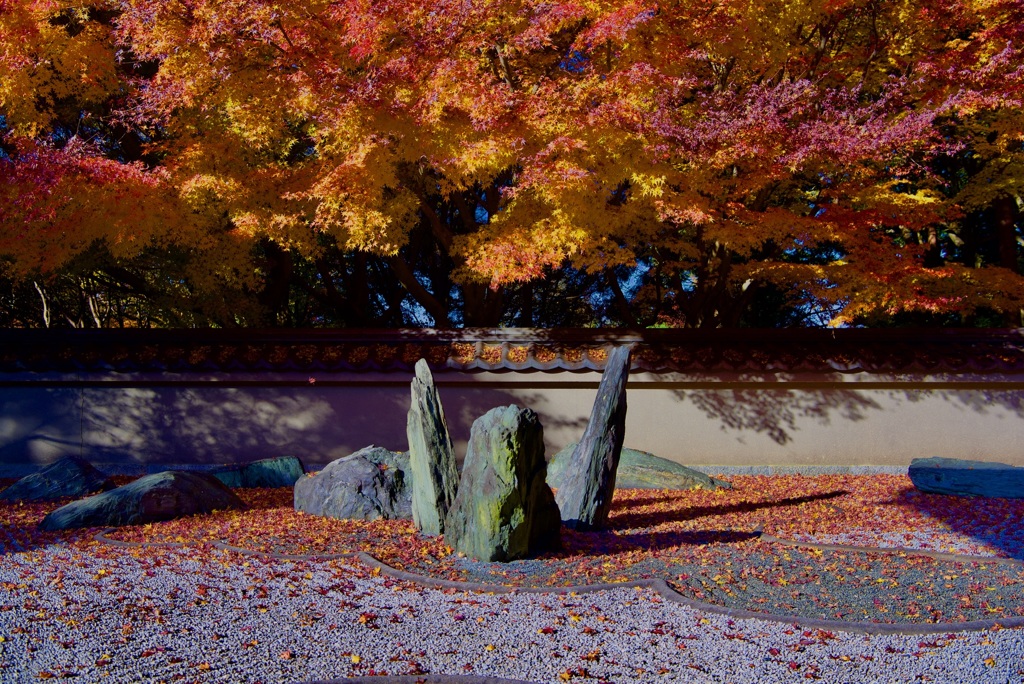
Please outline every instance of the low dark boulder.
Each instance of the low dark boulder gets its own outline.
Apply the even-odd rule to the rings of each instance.
[[[1024,468],[999,463],[937,457],[914,459],[909,467],[908,474],[915,487],[922,492],[960,496],[974,496],[998,498],[1024,498]]]
[[[294,504],[295,510],[326,517],[362,520],[412,518],[412,495],[408,477],[409,467],[409,455],[378,447],[371,446],[332,462],[315,475],[298,478],[294,487]]]
[[[623,447],[618,466],[616,480],[616,489],[657,489],[684,490],[701,488],[706,489],[732,489],[731,484],[682,465],[646,452]],[[576,445],[574,442],[560,451],[547,463],[547,482],[553,489],[559,487]]]
[[[295,457],[278,457],[259,460],[240,466],[225,468],[214,471],[213,475],[230,488],[269,488],[290,487],[306,473],[301,461]]]
[[[220,510],[246,508],[244,502],[219,480],[208,473],[181,471],[167,471],[145,476],[121,487],[70,503],[51,512],[40,524],[40,530],[56,530],[89,527],[136,525],[162,521]]]
[[[82,458],[69,456],[58,460],[39,471],[22,478],[0,492],[0,500],[15,501],[15,500],[40,501],[54,500],[67,497],[82,497],[97,492],[113,489],[115,485],[108,477]]]

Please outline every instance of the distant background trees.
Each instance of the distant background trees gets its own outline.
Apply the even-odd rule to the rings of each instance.
[[[413,0],[311,0],[286,4],[265,0],[0,0],[0,325],[12,327],[219,327],[582,326],[1021,325],[1024,170],[1024,10],[1018,0],[802,0],[798,2],[576,2]]]

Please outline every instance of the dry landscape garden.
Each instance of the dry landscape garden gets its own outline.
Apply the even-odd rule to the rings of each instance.
[[[0,466],[20,470],[0,491],[0,682],[573,682],[1024,682],[1024,456],[985,432],[1020,433],[1024,410],[1024,2],[1017,0],[0,0]],[[626,382],[632,370],[680,416],[665,432],[716,430],[784,455],[750,459],[788,472],[684,467],[704,442],[697,433],[657,455],[630,448],[646,435],[626,435]],[[299,455],[288,445],[208,467],[263,426],[255,397],[280,398],[282,434],[309,436],[334,419],[333,442]],[[399,384],[405,432],[337,454],[348,426],[393,417]],[[906,428],[851,456],[823,434],[904,420]],[[893,467],[926,431],[970,447],[943,459],[923,449]],[[555,419],[553,395],[598,386],[592,407]],[[826,328],[933,330],[926,343],[912,333],[837,339]],[[202,422],[206,438],[161,451],[153,444]],[[813,470],[793,441],[812,422],[820,446]],[[943,328],[998,329],[990,338],[933,334]],[[631,344],[572,335],[632,330]],[[653,340],[654,328],[699,331],[695,337]],[[571,444],[552,454],[548,441],[578,427]],[[755,348],[759,331],[797,330]],[[714,334],[742,329],[750,333],[733,347]],[[117,472],[97,471],[95,455],[114,458]],[[468,433],[456,449],[447,419]],[[238,397],[232,413],[208,397]],[[486,331],[522,331],[488,344]],[[501,407],[473,397],[517,397]],[[356,331],[346,342],[321,333]],[[227,333],[211,343],[196,331]]]
[[[408,453],[370,446],[309,474],[295,457],[267,459],[212,472],[170,471],[139,477],[108,478],[81,459],[66,458],[2,491],[3,674],[11,680],[69,678],[121,681],[494,681],[499,674],[513,681],[764,681],[804,679],[874,681],[881,677],[950,681],[967,671],[981,682],[1021,679],[1019,628],[1024,627],[1024,468],[968,461],[915,459],[908,475],[710,476],[623,446],[630,348],[611,352],[583,438],[545,463],[543,429],[533,411],[514,406],[495,408],[476,420],[461,475],[428,363],[417,363],[408,422]]]

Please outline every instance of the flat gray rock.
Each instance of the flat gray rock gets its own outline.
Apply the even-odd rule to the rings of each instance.
[[[68,497],[82,497],[100,491],[113,489],[115,485],[108,477],[83,459],[69,455],[58,460],[39,471],[22,478],[0,492],[0,500],[48,501]]]
[[[699,488],[710,489],[732,489],[731,484],[682,465],[646,452],[627,448],[622,448],[616,478],[616,489],[655,489],[686,490]],[[575,443],[569,445],[560,451],[547,463],[547,481],[550,486],[557,489],[560,485],[574,449]]]
[[[937,457],[914,459],[908,469],[908,474],[915,487],[922,492],[960,496],[975,496],[997,498],[1024,498],[1024,468],[999,463]]]
[[[89,527],[105,527],[144,524],[221,510],[246,508],[245,504],[228,488],[216,478],[206,472],[166,471],[145,476],[121,487],[67,504],[48,514],[39,525],[42,530],[56,530]]]
[[[216,471],[212,474],[229,487],[236,488],[268,488],[291,487],[301,477],[305,474],[305,470],[300,460],[295,457],[278,457],[258,460],[244,465],[225,468]]]
[[[295,510],[326,517],[362,520],[412,518],[411,489],[406,475],[409,470],[409,455],[378,447],[370,446],[330,463],[316,475],[298,478],[294,487],[294,504]]]

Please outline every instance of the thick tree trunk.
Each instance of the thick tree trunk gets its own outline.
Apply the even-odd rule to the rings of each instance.
[[[505,302],[504,289],[492,289],[485,283],[469,283],[462,286],[464,301],[464,323],[466,327],[496,327],[500,325]]]
[[[1014,198],[1010,197],[999,197],[992,204],[999,255],[999,266],[1009,269],[1016,273],[1020,272],[1018,253],[1018,247],[1016,231],[1016,224],[1021,215]]]
[[[259,301],[265,307],[264,318],[264,324],[274,326],[282,324],[280,318],[283,313],[287,317],[294,265],[291,252],[282,248],[274,242],[266,241],[263,245],[265,256],[265,275],[262,289],[259,294]]]

